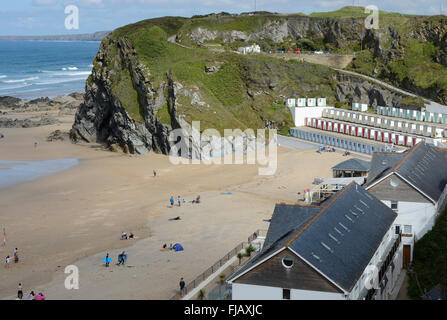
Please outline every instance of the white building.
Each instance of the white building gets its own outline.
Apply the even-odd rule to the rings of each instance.
[[[326,98],[290,98],[286,100],[286,104],[289,108],[292,114],[295,126],[303,126],[306,124],[305,121],[306,118],[311,118],[315,117],[320,119],[323,115],[324,110],[329,109],[333,109],[333,107],[326,107]]]
[[[246,54],[261,53],[261,49],[259,45],[255,44],[254,44],[250,46],[240,47],[238,48],[238,52],[242,54]]]
[[[414,243],[434,227],[436,217],[445,205],[447,177],[447,160],[445,156],[445,152],[432,145],[421,142],[405,153],[374,153],[371,163],[371,168],[368,175],[365,187],[369,192],[378,198],[398,214],[396,223],[402,231],[404,248],[404,263],[409,264],[413,259],[413,251]]]
[[[281,204],[276,206],[262,250],[231,276],[228,281],[232,286],[232,300],[303,300],[388,299],[396,283],[402,268],[402,253],[401,234],[393,227],[397,214],[356,183],[352,183],[321,204],[306,206]]]

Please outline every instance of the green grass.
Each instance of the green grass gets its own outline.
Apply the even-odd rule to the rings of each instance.
[[[364,18],[371,14],[369,13],[365,13],[365,7],[353,6],[347,6],[340,9],[334,11],[326,12],[316,12],[309,15],[310,17],[319,18]],[[379,10],[379,17],[410,17],[416,15],[403,14],[395,12],[390,12]]]
[[[113,80],[112,91],[115,96],[133,119],[138,122],[144,122],[144,118],[142,110],[140,105],[137,91],[134,89],[129,70],[122,70],[114,82]]]
[[[409,277],[408,296],[412,299],[420,299],[423,294],[439,283],[446,287],[447,287],[447,268],[445,267],[447,264],[447,210],[443,210],[445,211],[439,216],[433,229],[430,231],[415,244],[414,249],[414,258],[412,267],[415,273],[410,273]]]
[[[171,116],[170,116],[167,103],[166,103],[157,111],[156,116],[159,120],[161,123],[171,125]]]

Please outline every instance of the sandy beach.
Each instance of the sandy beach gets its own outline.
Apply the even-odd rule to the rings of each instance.
[[[0,299],[15,299],[18,282],[22,283],[25,295],[32,290],[45,292],[49,299],[167,299],[177,290],[180,277],[184,277],[187,283],[258,229],[267,230],[269,223],[262,221],[271,217],[275,204],[281,202],[296,203],[305,188],[311,188],[314,177],[331,177],[331,166],[347,159],[338,153],[317,153],[313,150],[295,150],[278,147],[278,168],[274,176],[259,176],[257,165],[173,165],[166,156],[152,153],[137,157],[106,151],[98,144],[73,144],[69,141],[46,142],[46,138],[56,129],[67,133],[71,126],[72,117],[67,116],[59,124],[32,128],[13,128],[0,130],[5,136],[0,142],[0,160],[21,161],[36,161],[67,158],[79,158],[79,165],[60,173],[0,190],[0,225],[7,229],[7,246],[0,248],[2,263],[0,275]],[[65,290],[65,266],[73,264],[79,268],[80,290]],[[4,260],[17,246],[21,262],[4,269]],[[162,244],[182,243],[185,250],[177,253],[160,251]],[[127,266],[116,266],[117,256],[123,249],[129,254]],[[187,201],[180,207],[170,208],[169,199],[180,196]],[[102,259],[108,251],[114,261],[108,269],[103,266]],[[137,240],[119,240],[122,231],[137,235]],[[200,204],[188,203],[198,195],[202,196]],[[168,221],[178,215],[182,219],[177,221]],[[153,178],[153,170],[157,171],[157,177]],[[36,140],[39,147],[33,147]]]

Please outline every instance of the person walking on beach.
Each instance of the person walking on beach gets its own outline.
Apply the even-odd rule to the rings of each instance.
[[[9,254],[6,258],[6,261],[5,268],[9,268],[10,261],[10,257]]]
[[[178,198],[177,197],[179,208],[181,205],[181,198],[179,195]]]
[[[21,283],[19,283],[18,288],[18,293],[17,295],[18,299],[22,300],[23,296],[23,291]]]
[[[182,277],[179,283],[180,289],[182,296],[183,296],[184,291],[185,287],[185,283],[183,278]]]
[[[109,255],[107,252],[105,260],[106,264],[106,267],[109,267]]]
[[[120,255],[119,253],[118,260],[119,261],[118,265],[125,264],[125,251],[123,251]]]
[[[157,173],[154,169],[153,171],[154,179],[156,177]]]
[[[6,246],[6,242],[7,240],[6,235],[6,231],[4,227],[3,229],[3,246]]]
[[[18,250],[16,247],[14,250],[14,263],[18,263],[19,260],[18,255]]]
[[[170,199],[171,207],[175,206],[174,205],[174,199],[172,195]]]

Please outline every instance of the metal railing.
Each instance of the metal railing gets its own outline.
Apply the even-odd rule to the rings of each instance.
[[[266,230],[258,230],[252,234],[248,238],[248,242],[243,242],[234,248],[223,257],[219,260],[213,265],[207,269],[193,280],[187,284],[182,293],[179,289],[169,300],[179,300],[190,292],[198,286],[227,262],[232,258],[238,254],[242,249],[249,247],[252,241],[259,237],[265,236],[267,232]]]

